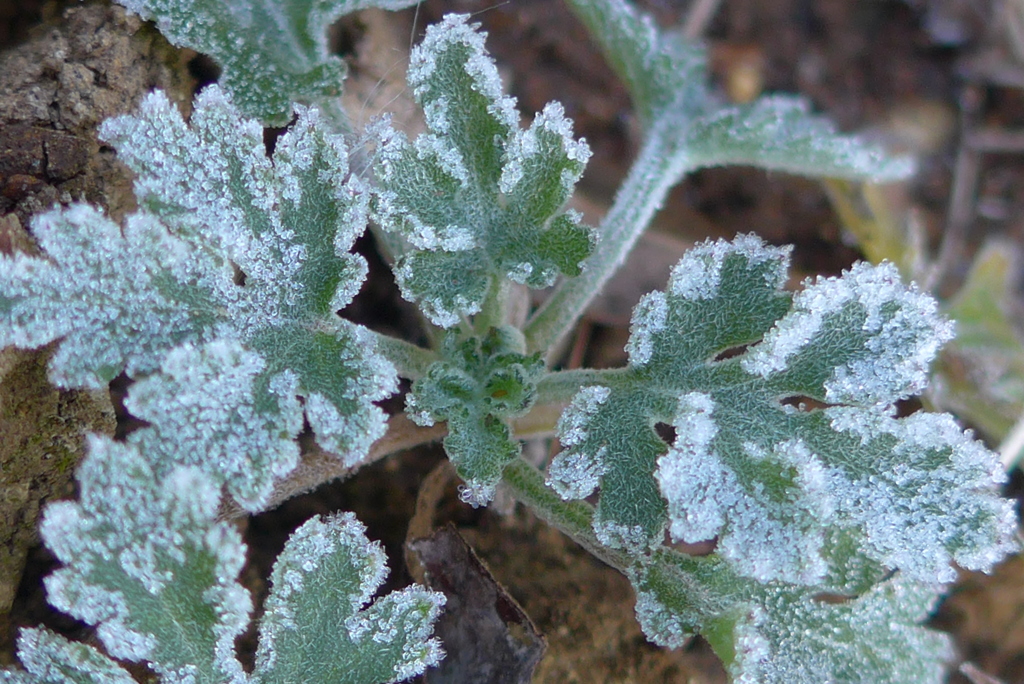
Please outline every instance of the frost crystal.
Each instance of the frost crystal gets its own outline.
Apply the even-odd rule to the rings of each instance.
[[[366,223],[367,199],[359,182],[349,178],[347,154],[341,139],[321,132],[317,110],[298,108],[295,124],[278,141],[272,161],[265,155],[261,126],[244,119],[215,85],[200,93],[189,125],[161,92],[146,97],[137,114],[106,121],[101,131],[136,174],[135,187],[142,210],[128,218],[123,231],[92,208],[77,206],[39,216],[32,228],[48,258],[0,257],[0,344],[33,347],[62,339],[49,367],[52,380],[63,386],[101,387],[123,370],[135,378],[159,370],[169,352],[182,345],[206,349],[205,370],[186,368],[187,363],[173,356],[161,376],[175,386],[177,421],[210,420],[184,431],[166,430],[168,440],[179,432],[196,455],[201,433],[207,433],[205,449],[213,443],[212,432],[235,440],[208,460],[222,460],[233,493],[250,509],[264,500],[271,478],[284,474],[295,462],[294,447],[283,446],[301,427],[297,396],[305,400],[306,416],[323,446],[354,465],[385,429],[383,412],[373,404],[396,390],[395,370],[376,353],[368,332],[339,318],[335,312],[350,301],[366,274],[365,262],[348,251]],[[221,371],[235,373],[243,385],[223,389],[226,405],[213,407],[214,396],[184,385],[210,380]],[[249,474],[239,459],[268,448]],[[242,368],[228,371],[225,348],[231,347]],[[160,413],[158,408],[143,401],[140,410]],[[183,407],[187,396],[198,404]]]
[[[653,19],[626,0],[568,0],[571,6],[602,44],[607,59],[626,85],[650,142],[658,146],[660,168],[675,167],[682,174],[702,167],[740,164],[817,177],[835,177],[878,181],[904,178],[913,171],[912,159],[890,157],[885,151],[858,138],[837,133],[830,121],[813,115],[803,99],[775,95],[765,96],[747,105],[723,106],[708,84],[706,49],[684,38],[681,31],[661,30]]]
[[[323,681],[355,684],[396,681],[415,676],[440,660],[443,654],[438,639],[428,638],[445,598],[416,586],[386,595],[365,607],[386,576],[385,557],[378,544],[367,541],[363,526],[349,513],[327,518],[310,520],[293,534],[275,565],[272,576],[273,585],[260,626],[260,640],[253,680],[257,684]]]
[[[712,557],[694,558],[662,549],[633,579],[638,591],[637,616],[647,636],[660,645],[679,647],[695,632],[703,633],[723,660],[732,681],[744,684],[784,684],[822,682],[938,684],[944,680],[944,665],[954,653],[948,636],[925,628],[920,624],[930,613],[937,597],[935,585],[917,583],[898,576],[866,589],[863,594],[841,600],[824,600],[816,589],[773,583],[765,585],[733,575],[721,560]]]
[[[93,648],[85,645],[71,642],[60,636],[45,629],[23,629],[18,638],[18,658],[32,677],[11,671],[0,671],[0,682],[22,684],[134,684],[135,680],[130,674],[116,663]]]
[[[176,463],[201,467],[213,477],[228,484],[228,490],[240,504],[251,510],[258,510],[270,494],[274,480],[288,473],[297,465],[299,450],[294,440],[302,428],[303,412],[296,395],[296,378],[283,372],[268,379],[263,373],[267,365],[257,353],[246,351],[235,341],[217,341],[200,348],[184,346],[172,351],[165,360],[160,371],[131,386],[125,405],[132,414],[150,423],[149,427],[130,433],[128,441],[139,446],[156,468],[167,468]]]
[[[913,172],[913,162],[908,158],[892,158],[884,150],[869,145],[857,138],[838,134],[827,119],[811,115],[807,101],[799,98],[774,95],[761,98],[750,104],[718,109],[693,122],[688,133],[685,148],[695,167],[741,164],[811,176],[838,177],[871,180],[875,182],[904,178]]]
[[[986,569],[1015,548],[1013,507],[996,494],[1001,472],[993,455],[955,425],[949,416],[922,413],[896,420],[887,407],[924,387],[928,363],[951,333],[951,325],[937,315],[934,300],[900,283],[894,267],[859,265],[839,278],[819,279],[792,299],[781,290],[788,254],[747,235],[732,243],[721,241],[700,245],[675,268],[668,292],[647,295],[633,317],[629,368],[605,373],[608,388],[596,402],[589,387],[581,392],[558,427],[565,451],[553,460],[548,479],[562,495],[582,499],[598,484],[602,490],[593,527],[600,538],[639,554],[660,543],[666,527],[672,538],[690,543],[717,539],[717,551],[739,574],[765,582],[776,580],[845,592],[873,581],[843,568],[863,567],[874,579],[887,568],[927,584],[952,580],[954,562],[971,569]],[[795,409],[783,400],[848,403],[822,410]],[[667,446],[654,430],[657,423],[672,424],[676,439]]]
[[[404,297],[419,304],[431,322],[449,328],[462,318],[478,312],[495,274],[535,288],[551,286],[559,274],[577,275],[594,244],[594,232],[579,223],[579,214],[563,210],[591,153],[585,142],[572,139],[572,126],[558,103],[548,104],[527,130],[520,130],[514,99],[503,95],[497,70],[484,48],[484,35],[462,15],[448,15],[440,24],[428,27],[423,43],[413,51],[407,80],[423,110],[430,131],[411,143],[384,119],[369,129],[379,145],[375,168],[380,185],[373,202],[374,218],[386,229],[401,234],[414,248],[400,258],[394,271]]]
[[[235,580],[244,562],[244,549],[236,530],[216,521],[219,487],[193,468],[178,467],[166,479],[158,478],[134,446],[117,444],[103,437],[91,437],[88,454],[77,475],[80,485],[80,503],[62,502],[47,507],[41,527],[42,538],[65,566],[45,580],[49,599],[54,606],[90,624],[99,624],[98,634],[113,657],[150,661],[156,670],[168,676],[189,668],[200,681],[240,681],[245,677],[233,653],[234,638],[245,628],[252,605],[248,595]]]
[[[765,340],[742,362],[746,371],[766,377],[791,365],[809,364],[813,361],[790,358],[809,355],[808,348],[820,351],[818,339],[844,334],[860,337],[863,345],[856,355],[835,364],[831,376],[824,383],[826,401],[830,403],[890,403],[921,392],[927,383],[928,366],[941,345],[953,337],[953,325],[939,317],[935,300],[911,287],[904,286],[895,267],[887,262],[877,267],[861,262],[840,278],[820,278],[796,296],[792,312],[785,317],[765,336]]]
[[[285,4],[252,0],[212,0],[184,3],[179,0],[118,0],[121,5],[149,20],[154,20],[162,34],[175,45],[190,48],[216,59],[222,70],[219,81],[247,116],[258,118],[268,125],[287,125],[293,102],[316,102],[338,94],[346,72],[344,63],[329,51],[326,33],[329,26],[342,16],[370,7],[398,10],[415,4],[415,0],[290,0]]]

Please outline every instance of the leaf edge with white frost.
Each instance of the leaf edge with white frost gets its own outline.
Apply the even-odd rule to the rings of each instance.
[[[504,95],[496,68],[484,46],[484,33],[464,15],[448,14],[441,23],[429,27],[422,43],[414,49],[407,81],[423,109],[429,130],[411,143],[384,118],[368,129],[379,150],[374,165],[379,184],[372,205],[372,218],[386,230],[398,234],[412,245],[399,259],[395,272],[403,297],[418,304],[430,321],[442,327],[452,327],[463,317],[478,313],[497,276],[536,288],[549,287],[559,275],[578,276],[598,239],[595,231],[581,224],[579,215],[564,208],[591,152],[584,141],[572,139],[572,125],[559,103],[548,103],[526,130],[519,127],[514,98]]]
[[[259,354],[248,350],[235,340],[216,340],[200,347],[185,345],[172,350],[162,362],[160,370],[137,381],[129,389],[123,404],[133,416],[148,422],[148,426],[130,433],[125,441],[136,446],[152,465],[156,477],[163,478],[176,466],[197,466],[226,489],[242,507],[251,512],[259,511],[269,499],[275,481],[289,474],[299,462],[299,447],[294,441],[303,426],[303,412],[295,385],[283,374],[271,375],[265,372],[267,364]]]
[[[831,530],[858,530],[855,539],[865,557],[925,582],[950,581],[950,560],[984,571],[1013,548],[1014,513],[996,493],[999,469],[993,455],[945,417],[946,430],[927,429],[934,443],[921,457],[900,456],[900,437],[926,418],[887,419],[889,404],[923,388],[929,361],[951,329],[930,298],[901,284],[891,267],[855,267],[845,278],[820,279],[791,300],[781,292],[787,253],[765,247],[758,237],[745,236],[736,243],[710,242],[698,246],[675,267],[667,292],[647,295],[635,311],[627,368],[600,372],[564,414],[558,430],[565,449],[552,460],[547,481],[565,498],[582,498],[601,485],[594,531],[603,542],[643,557],[647,545],[658,546],[665,525],[675,540],[693,543],[717,538],[717,550],[742,574],[765,581],[776,579],[808,585],[831,581]],[[891,438],[873,443],[837,428],[819,410],[798,410],[779,401],[795,395],[825,401],[854,402],[865,416],[892,423]],[[897,553],[902,541],[870,531],[884,512],[905,517],[939,495],[957,503],[934,528],[915,526],[913,555]],[[638,519],[620,517],[641,510],[636,494],[652,488],[662,508],[647,494],[646,544],[629,536]],[[857,482],[870,476],[870,482],[890,482],[882,502],[858,493]],[[787,323],[819,309],[825,312],[806,335]],[[782,364],[768,363],[778,352],[780,327],[801,344],[785,345]],[[676,438],[670,446],[653,432],[656,421],[674,425]],[[754,327],[731,322],[738,316],[760,316]],[[861,380],[836,384],[833,371],[854,368],[840,378]],[[719,360],[720,352],[739,346],[741,353]],[[589,401],[587,392],[602,392],[601,402]],[[775,306],[756,304],[766,297],[776,297]],[[858,359],[869,358],[876,366],[860,368]],[[876,370],[887,382],[870,384]],[[887,476],[888,462],[904,463]],[[614,503],[602,509],[602,500],[611,495]],[[870,514],[859,509],[874,500]]]
[[[111,655],[133,661],[146,660],[159,673],[169,677],[200,676],[200,681],[236,681],[244,675],[234,653],[234,638],[246,628],[252,608],[250,595],[236,580],[246,558],[241,536],[225,522],[216,522],[221,489],[196,468],[178,467],[160,482],[135,447],[92,434],[88,439],[89,450],[76,476],[80,485],[80,501],[52,503],[46,508],[40,528],[45,543],[65,565],[44,580],[49,601],[55,607],[97,627],[98,636]],[[195,663],[196,654],[209,654],[207,662]],[[191,580],[180,574],[191,562]],[[210,623],[200,624],[199,616],[207,618]]]
[[[415,586],[390,593],[366,605],[387,574],[386,560],[379,544],[366,539],[364,526],[350,513],[340,513],[325,518],[313,517],[292,534],[276,562],[271,577],[272,585],[260,626],[254,678],[255,684],[274,684],[281,681],[302,681],[294,677],[330,677],[339,684],[366,684],[398,681],[421,673],[443,656],[439,640],[428,637],[445,600],[443,595]],[[317,639],[303,638],[303,630],[315,633]],[[331,594],[331,600],[325,600],[324,593]]]
[[[85,644],[70,641],[60,635],[45,628],[22,628],[17,639],[17,655],[26,671],[0,670],[0,682],[7,684],[135,684],[135,679],[117,663],[94,648]]]
[[[288,123],[293,102],[312,104],[339,95],[346,72],[344,61],[329,52],[326,35],[328,26],[345,15],[371,7],[396,10],[416,4],[420,0],[352,0],[308,1],[305,14],[291,6],[276,12],[259,12],[263,7],[253,2],[242,8],[237,1],[200,16],[181,11],[174,3],[166,4],[157,0],[116,0],[120,4],[147,20],[153,20],[162,34],[176,46],[189,48],[213,57],[221,67],[220,81],[248,116],[260,119],[266,125],[282,126]],[[253,25],[254,15],[266,22],[262,29]],[[214,35],[218,28],[223,35]]]

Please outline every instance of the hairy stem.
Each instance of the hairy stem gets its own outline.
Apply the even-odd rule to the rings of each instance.
[[[416,425],[404,414],[396,414],[389,419],[387,433],[372,445],[366,458],[352,466],[346,466],[337,455],[323,450],[314,443],[305,448],[299,466],[286,478],[277,483],[265,510],[271,510],[289,499],[312,490],[323,484],[336,480],[346,479],[362,468],[393,454],[426,444],[439,441],[447,435],[447,425],[443,423],[428,427]],[[513,431],[517,438],[526,439],[553,436],[557,421],[564,407],[561,403],[536,405],[527,415],[513,421]],[[248,513],[233,501],[227,501],[222,507],[220,514],[221,519],[230,519],[240,517]]]
[[[598,541],[592,526],[594,511],[592,506],[582,501],[563,501],[556,492],[545,484],[544,475],[521,457],[508,464],[503,473],[503,483],[519,501],[528,506],[536,515],[568,536],[602,561],[624,573],[636,562],[622,551],[609,548]]]
[[[434,352],[397,338],[375,332],[371,332],[375,339],[376,351],[382,355],[395,366],[399,375],[414,381],[426,374],[430,366],[439,359],[438,355]]]
[[[528,352],[554,353],[560,340],[566,335],[589,304],[624,261],[638,239],[662,205],[667,193],[687,171],[686,154],[680,154],[676,127],[670,126],[654,126],[647,136],[647,140],[608,213],[600,225],[600,240],[580,276],[562,281],[526,324],[525,331]]]
[[[578,393],[581,388],[587,385],[602,384],[602,378],[609,372],[589,369],[575,369],[573,370],[559,371],[548,374],[537,384],[537,403],[543,403],[560,402],[567,403]]]
[[[475,332],[480,335],[486,333],[489,329],[498,327],[506,323],[509,298],[511,291],[511,282],[500,274],[495,274],[491,276],[491,281],[487,296],[482,305],[481,310],[474,318],[474,324]]]

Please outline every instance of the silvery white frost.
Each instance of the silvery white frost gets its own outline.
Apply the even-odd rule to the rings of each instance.
[[[302,426],[302,409],[295,396],[305,399],[305,414],[323,446],[352,465],[384,431],[384,413],[372,403],[395,391],[395,369],[377,353],[367,332],[335,314],[352,299],[365,275],[365,262],[347,251],[365,226],[366,200],[359,183],[348,175],[347,154],[341,139],[321,132],[317,111],[298,108],[296,124],[279,139],[273,160],[266,157],[260,125],[243,119],[215,85],[199,95],[189,124],[160,92],[147,96],[137,114],[106,121],[101,131],[135,173],[140,211],[128,217],[123,230],[92,208],[78,205],[39,216],[32,227],[46,257],[4,256],[0,273],[0,343],[30,348],[61,339],[50,365],[50,379],[62,386],[102,387],[122,370],[135,378],[160,370],[166,354],[180,345],[239,344],[247,351],[246,363],[261,370],[251,374],[253,420],[276,426],[279,438],[291,439]],[[286,447],[271,472],[282,474],[295,459]],[[254,503],[261,498],[251,491],[243,496]],[[221,429],[207,424],[196,429]]]
[[[997,497],[996,486],[1004,479],[995,456],[965,433],[947,416],[922,413],[897,420],[892,404],[923,389],[928,363],[951,333],[951,325],[937,314],[934,300],[900,283],[893,267],[861,264],[842,276],[809,282],[794,298],[783,292],[788,252],[764,245],[752,235],[698,245],[675,267],[667,292],[648,295],[637,308],[629,344],[630,366],[607,376],[609,391],[596,403],[589,387],[573,403],[560,426],[565,451],[554,459],[548,475],[563,496],[586,496],[601,482],[595,529],[605,540],[639,554],[660,544],[663,530],[679,541],[696,542],[717,539],[717,550],[740,574],[765,582],[777,580],[806,585],[831,586],[837,534],[868,560],[922,582],[950,582],[955,575],[951,563],[984,570],[1015,547],[1012,503]],[[782,400],[805,398],[838,405],[824,410],[797,410]],[[674,426],[676,438],[666,445],[653,429],[658,421]],[[718,361],[722,352],[736,349],[742,353]]]
[[[174,0],[124,0],[177,42],[221,59],[224,83],[203,90],[187,122],[160,92],[145,98],[137,114],[106,122],[101,132],[135,173],[140,209],[119,225],[82,204],[42,214],[31,226],[45,256],[0,256],[0,344],[34,347],[54,343],[49,377],[62,387],[102,388],[121,372],[132,378],[125,407],[148,424],[119,442],[94,436],[78,478],[82,497],[47,508],[42,536],[65,565],[47,583],[53,604],[92,625],[111,656],[148,663],[165,682],[389,682],[416,676],[443,656],[430,631],[445,599],[417,586],[372,599],[386,575],[384,554],[350,513],[314,518],[296,530],[274,566],[253,672],[242,671],[233,642],[248,622],[252,601],[236,580],[246,552],[237,532],[217,517],[224,492],[249,511],[262,510],[275,483],[298,463],[297,435],[308,424],[321,444],[354,466],[384,430],[384,413],[373,404],[396,390],[396,364],[413,383],[405,408],[418,425],[447,421],[445,444],[469,504],[486,504],[502,482],[628,576],[637,591],[637,617],[652,642],[678,648],[693,634],[704,634],[737,683],[938,682],[951,652],[949,638],[921,626],[955,566],[986,570],[1015,547],[1013,509],[995,491],[1003,476],[994,456],[945,414],[896,415],[894,403],[922,391],[931,359],[953,332],[930,297],[902,284],[892,266],[857,265],[840,277],[809,280],[795,296],[784,291],[789,252],[750,235],[700,244],[678,263],[665,290],[645,295],[634,310],[625,369],[549,372],[543,358],[621,261],[674,182],[698,167],[739,162],[797,173],[874,180],[906,176],[910,166],[832,128],[799,100],[773,95],[744,106],[722,106],[707,84],[705,53],[621,0],[569,0],[630,90],[643,132],[638,159],[601,230],[602,241],[566,206],[590,154],[559,103],[550,103],[523,129],[477,26],[454,14],[430,29],[412,56],[408,81],[429,129],[411,142],[384,117],[370,128],[373,182],[352,176],[343,138],[325,132],[345,119],[331,102],[343,64],[327,51],[322,22],[367,5],[399,7],[407,0],[193,3]],[[399,289],[435,326],[431,351],[378,336],[339,317],[366,277],[366,264],[349,251],[370,217],[391,241]],[[99,651],[43,630],[25,630],[18,644],[24,671],[0,670],[0,683],[129,682],[125,669]],[[524,462],[513,424],[541,403],[568,405],[557,424],[562,447],[543,474]],[[520,330],[507,303],[515,284],[556,289]],[[698,558],[663,542],[714,542],[714,552]],[[262,124],[291,122],[268,157]]]
[[[387,574],[382,550],[365,538],[364,529],[350,514],[309,521],[291,537],[278,559],[261,623],[257,669],[246,675],[235,655],[235,639],[249,623],[253,600],[237,580],[245,560],[245,548],[235,527],[218,519],[220,484],[195,466],[167,466],[165,454],[146,450],[164,437],[152,428],[142,428],[132,444],[118,444],[104,437],[93,437],[79,474],[80,501],[55,503],[47,508],[42,527],[43,539],[65,565],[45,581],[50,602],[56,607],[95,627],[109,655],[126,660],[148,662],[165,683],[224,683],[307,681],[366,683],[396,681],[418,674],[441,657],[440,644],[429,636],[445,597],[416,586],[381,597],[365,607]],[[113,661],[91,649],[44,632],[27,631],[19,642],[19,655],[29,674],[0,671],[0,681],[58,681],[115,682],[132,681]],[[75,672],[77,678],[51,680],[56,668]]]
[[[395,274],[404,297],[419,304],[428,318],[437,325],[450,328],[463,317],[478,313],[494,278],[505,278],[537,288],[550,286],[559,274],[576,275],[596,238],[592,230],[580,224],[580,215],[564,208],[591,154],[585,142],[572,139],[572,126],[558,102],[547,105],[526,130],[520,129],[514,99],[503,94],[497,69],[484,47],[484,35],[462,15],[449,15],[439,24],[428,28],[423,42],[412,52],[408,82],[424,112],[429,131],[411,143],[385,119],[371,128],[378,144],[375,169],[380,186],[375,195],[373,216],[386,229],[400,234],[412,247],[396,264]]]

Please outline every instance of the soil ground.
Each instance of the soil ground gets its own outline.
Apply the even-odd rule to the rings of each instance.
[[[902,210],[913,213],[936,251],[953,223],[960,227],[946,274],[952,288],[963,276],[977,247],[994,234],[1020,245],[1024,236],[1024,166],[1011,135],[979,160],[966,205],[952,198],[966,132],[978,127],[1009,135],[1024,123],[1024,68],[997,12],[1003,6],[977,0],[724,0],[705,30],[716,84],[734,100],[769,91],[801,93],[845,130],[863,132],[917,155],[921,170],[902,192]],[[0,78],[0,249],[11,250],[34,213],[51,204],[84,197],[120,215],[132,205],[125,174],[94,135],[102,118],[129,110],[140,95],[155,86],[170,89],[182,103],[216,71],[192,53],[172,50],[154,31],[109,5],[0,0],[0,44],[7,68]],[[520,509],[505,513],[473,510],[458,504],[450,481],[432,511],[434,523],[453,522],[547,640],[547,651],[534,676],[535,682],[722,682],[725,676],[709,648],[699,640],[679,652],[662,651],[645,641],[633,616],[633,594],[626,580]],[[634,149],[636,127],[625,94],[577,22],[553,0],[429,0],[418,10],[389,15],[385,26],[405,41],[417,40],[425,23],[449,11],[472,12],[490,33],[488,43],[525,115],[539,111],[548,100],[560,99],[595,153],[581,187],[586,210],[597,216],[609,203]],[[837,273],[859,257],[819,183],[742,167],[697,172],[675,191],[658,225],[652,253],[675,255],[694,241],[754,230],[774,244],[796,244],[794,265],[801,274]],[[291,530],[315,513],[352,509],[384,545],[393,566],[389,587],[407,584],[410,576],[400,560],[421,483],[443,460],[437,448],[422,448],[381,461],[345,482],[329,485],[244,523],[250,557],[243,581],[262,599],[269,568]],[[935,615],[933,624],[954,633],[962,658],[1003,682],[1024,682],[1024,560],[1012,559],[990,577],[965,575]],[[70,494],[70,466],[65,462],[59,475],[19,471],[18,482],[27,483],[13,506],[0,510],[0,521],[16,532],[0,538],[0,603],[8,584],[10,611],[0,604],[0,663],[12,662],[12,639],[19,626],[43,623],[94,643],[92,632],[47,608],[40,583],[54,562],[24,526],[46,501]],[[2,418],[30,435],[41,428],[30,419],[42,412],[74,427],[112,432],[119,388],[112,388],[113,401],[47,389],[38,371],[43,354],[11,360],[27,384],[6,382]],[[596,366],[620,364],[630,307],[641,290],[659,286],[672,259],[662,259],[661,270],[629,266],[584,323],[573,349],[574,359]],[[379,330],[415,337],[415,327],[383,264],[377,261],[352,317]],[[338,31],[358,78],[395,80],[393,64],[368,68],[362,58],[376,50],[372,21],[357,18]],[[665,24],[684,20],[691,3],[684,0],[648,0],[643,4]],[[45,409],[6,410],[28,394]],[[14,455],[4,460],[4,486],[12,482]],[[372,245],[366,239],[361,246],[372,260]],[[250,634],[239,642],[242,649],[252,647]],[[970,681],[956,672],[950,682]]]

